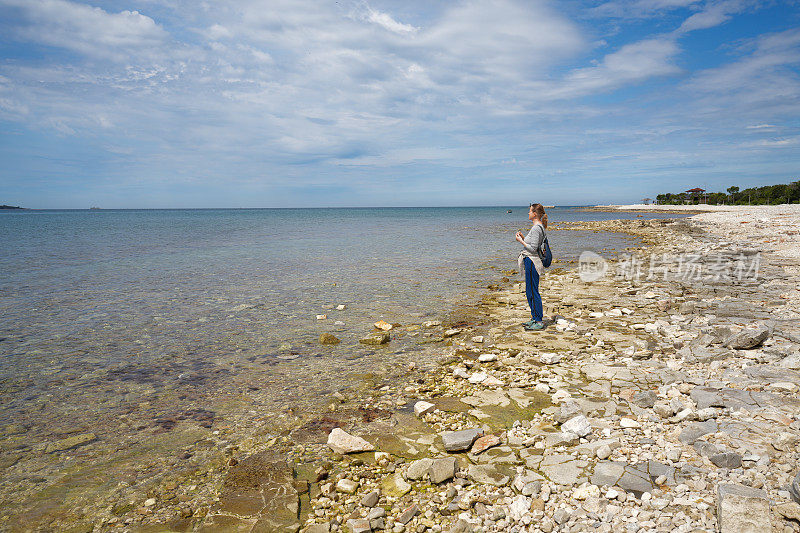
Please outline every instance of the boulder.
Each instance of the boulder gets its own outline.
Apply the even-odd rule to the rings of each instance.
[[[405,481],[399,472],[395,472],[384,479],[382,483],[382,491],[387,497],[398,498],[406,494],[411,491],[411,485]]]
[[[591,425],[588,419],[583,415],[578,415],[565,422],[561,427],[562,432],[569,433],[573,433],[583,438],[591,432]]]
[[[427,474],[433,462],[433,460],[429,458],[424,458],[411,462],[409,465],[406,474],[406,478],[412,480],[419,480],[424,478],[425,474]]]

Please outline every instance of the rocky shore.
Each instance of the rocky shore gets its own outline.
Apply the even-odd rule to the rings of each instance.
[[[691,219],[564,224],[559,228],[630,232],[644,243],[635,256],[617,258],[599,279],[584,269],[554,270],[543,277],[542,292],[549,324],[544,332],[525,332],[519,324],[529,318],[524,290],[510,271],[461,324],[421,324],[452,344],[436,363],[408,364],[391,383],[378,379],[359,395],[333,394],[328,413],[270,440],[257,438],[225,450],[226,462],[212,498],[200,508],[172,486],[172,494],[155,493],[133,511],[147,518],[141,522],[110,517],[94,529],[201,531],[413,532],[694,531],[800,531],[800,478],[798,471],[800,432],[800,291],[796,288],[800,265],[791,251],[800,228],[800,213],[794,210],[772,222],[765,213],[750,214],[746,224],[714,212]]]

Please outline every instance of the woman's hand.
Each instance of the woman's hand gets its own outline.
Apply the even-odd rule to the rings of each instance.
[[[515,237],[517,242],[524,243],[524,238],[521,232],[518,231]]]

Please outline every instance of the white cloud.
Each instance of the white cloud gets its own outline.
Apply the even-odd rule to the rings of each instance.
[[[0,0],[0,5],[21,9],[28,24],[17,30],[23,38],[36,42],[68,49],[92,56],[103,57],[113,56],[120,57],[123,52],[157,46],[163,42],[168,36],[165,30],[156,24],[153,19],[136,11],[122,11],[118,13],[109,13],[100,8],[65,0]]]
[[[692,15],[684,21],[676,32],[681,33],[711,28],[727,22],[733,15],[746,9],[752,2],[748,2],[744,0],[728,0],[719,2],[708,2],[701,11]]]
[[[625,45],[620,49],[605,56],[598,65],[574,70],[567,75],[562,85],[553,91],[552,96],[561,98],[572,97],[615,89],[626,85],[638,83],[654,77],[673,75],[680,72],[680,68],[675,65],[674,61],[679,49],[674,39],[667,37],[652,38]]]
[[[369,9],[365,18],[370,22],[374,23],[384,28],[389,31],[394,32],[399,34],[412,33],[419,29],[411,25],[402,23],[395,20],[387,13],[385,13],[371,9]]]

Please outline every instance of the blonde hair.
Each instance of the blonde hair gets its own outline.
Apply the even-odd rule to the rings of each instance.
[[[548,222],[548,217],[546,213],[543,205],[538,203],[533,203],[529,205],[534,211],[536,213],[537,217],[545,228],[547,228]]]

